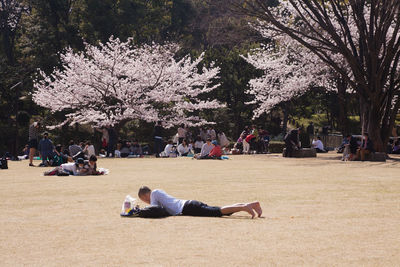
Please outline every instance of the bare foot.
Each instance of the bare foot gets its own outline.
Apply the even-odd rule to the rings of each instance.
[[[252,217],[252,220],[255,216],[255,212],[254,214],[253,208],[251,204],[247,204],[245,207],[245,211],[249,213]]]
[[[250,204],[252,207],[256,212],[259,218],[260,216],[261,218],[262,213],[262,209],[259,202],[258,201],[256,202],[250,203]]]

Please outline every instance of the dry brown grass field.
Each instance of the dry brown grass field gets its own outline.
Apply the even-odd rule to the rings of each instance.
[[[100,159],[97,166],[110,169],[108,176],[74,177],[46,177],[41,175],[46,168],[29,168],[27,161],[9,163],[10,170],[0,170],[0,266],[7,266],[173,266],[400,266],[400,158],[383,163],[359,162],[340,162],[336,154],[318,155],[318,159],[285,159],[278,155],[232,156],[230,160],[218,161],[196,161],[189,158],[167,159]],[[171,217],[163,219],[123,218],[119,216],[122,202],[127,194],[134,196],[141,185],[162,189],[179,198],[200,200],[212,205],[222,205],[248,201],[259,200],[264,210],[263,218],[252,219],[245,213],[239,213],[230,217],[220,218]]]

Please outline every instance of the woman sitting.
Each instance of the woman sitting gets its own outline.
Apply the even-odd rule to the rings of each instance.
[[[222,150],[220,146],[218,144],[216,140],[215,140],[211,142],[211,143],[213,147],[209,154],[205,156],[203,156],[197,159],[221,159],[222,154]]]
[[[184,156],[187,156],[189,154],[190,150],[190,149],[187,143],[186,139],[183,139],[181,145],[180,143],[177,149],[178,152],[180,157]]]

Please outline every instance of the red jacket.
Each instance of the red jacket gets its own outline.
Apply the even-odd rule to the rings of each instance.
[[[222,152],[221,147],[217,145],[217,146],[214,147],[209,154],[209,157],[220,157],[222,156]]]
[[[245,141],[248,143],[250,143],[253,138],[255,138],[255,136],[251,134],[249,135],[245,138]]]

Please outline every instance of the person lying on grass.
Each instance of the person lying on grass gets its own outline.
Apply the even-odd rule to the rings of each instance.
[[[100,175],[104,173],[101,173],[96,170],[97,166],[96,164],[97,160],[96,156],[92,155],[89,160],[90,161],[85,161],[84,159],[80,158],[76,160],[76,162],[62,164],[54,169],[44,173],[45,176],[50,176],[59,175],[57,176],[74,175],[82,176],[89,175]]]
[[[163,207],[171,216],[179,215],[209,217],[216,217],[229,216],[240,211],[244,211],[250,214],[253,219],[257,214],[259,218],[262,214],[262,209],[258,201],[249,203],[240,203],[222,207],[210,206],[197,200],[183,200],[172,197],[162,190],[158,189],[152,190],[146,186],[142,186],[139,190],[138,197],[144,202],[153,206]]]

